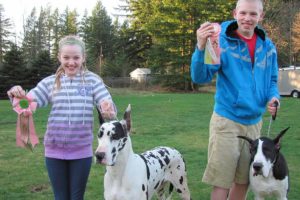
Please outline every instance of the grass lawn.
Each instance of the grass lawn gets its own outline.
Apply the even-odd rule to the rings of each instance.
[[[125,90],[111,90],[113,97],[119,111],[118,115],[120,119],[129,103],[132,107],[132,122],[133,130],[131,135],[134,151],[140,153],[156,146],[166,145],[177,148],[183,155],[186,161],[188,174],[188,181],[192,196],[194,200],[205,200],[209,199],[211,188],[200,181],[206,164],[209,120],[212,113],[214,100],[212,94],[190,94],[168,93],[136,92]],[[12,200],[53,199],[53,196],[44,163],[44,152],[43,145],[39,144],[37,148],[33,152],[15,147],[15,133],[16,113],[12,111],[9,101],[3,100],[0,103],[0,110],[1,114],[0,123],[0,200]],[[281,130],[289,126],[291,127],[281,142],[283,146],[281,150],[285,155],[289,165],[291,186],[289,196],[289,200],[295,200],[299,199],[300,193],[300,174],[298,170],[300,166],[300,122],[299,118],[300,108],[300,100],[292,98],[282,98],[281,103],[281,108],[278,112],[277,120],[273,122],[271,130],[271,136],[273,137]],[[90,200],[98,199],[103,200],[103,175],[105,168],[99,165],[93,163],[85,195],[85,199]],[[49,108],[40,108],[34,115],[36,130],[42,143],[46,125]],[[269,116],[267,113],[263,119],[264,124],[262,134],[266,136],[269,123]],[[94,135],[96,136],[98,125],[96,120]],[[95,150],[97,142],[95,136],[94,145]],[[253,199],[253,195],[250,193],[248,199]],[[179,199],[177,195],[174,195],[174,199]]]

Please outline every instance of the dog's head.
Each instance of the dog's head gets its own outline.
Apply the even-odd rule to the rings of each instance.
[[[116,121],[116,120],[108,122],[104,122],[101,116],[101,114],[99,111],[99,121],[101,125],[99,129],[97,137],[98,137],[98,146],[95,152],[96,163],[112,166],[115,165],[118,155],[126,146],[130,139],[129,134],[131,126],[131,107],[129,104],[121,121]]]
[[[252,172],[254,177],[255,176],[260,175],[267,177],[272,169],[275,162],[276,162],[279,155],[280,145],[280,140],[281,138],[289,128],[289,127],[280,132],[274,139],[272,139],[265,137],[261,137],[257,139],[253,140],[251,138],[244,136],[237,136],[240,138],[244,139],[248,141],[250,145],[251,161],[250,172]]]

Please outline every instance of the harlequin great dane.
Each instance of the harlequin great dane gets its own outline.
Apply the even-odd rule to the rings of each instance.
[[[104,176],[104,194],[105,200],[150,200],[155,192],[159,200],[165,199],[166,192],[169,195],[167,199],[171,199],[172,191],[175,188],[179,195],[183,200],[190,200],[190,194],[187,182],[186,169],[185,163],[181,154],[175,149],[168,147],[158,147],[138,155],[133,152],[131,140],[129,135],[131,127],[131,107],[129,104],[121,121],[112,121],[103,123],[103,119],[99,118],[101,126],[98,133],[98,146],[95,152],[96,163],[106,165],[106,172]],[[165,191],[167,186],[169,186],[169,192]]]
[[[255,140],[249,138],[244,136],[237,136],[240,138],[247,140],[250,144],[251,161],[250,168],[249,176],[250,182],[250,186],[255,196],[255,200],[262,200],[268,196],[275,196],[279,200],[287,200],[287,196],[289,188],[289,182],[288,167],[284,157],[280,152],[280,139],[289,128],[286,128],[279,133],[273,140],[266,137],[261,137]]]

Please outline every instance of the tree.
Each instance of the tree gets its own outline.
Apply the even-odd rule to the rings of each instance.
[[[153,46],[148,52],[149,67],[154,69],[161,73],[182,75],[184,78],[184,84],[183,88],[187,89],[190,81],[189,76],[189,70],[190,58],[196,43],[195,33],[200,24],[206,21],[220,22],[229,18],[235,1],[226,1],[222,2],[218,1],[200,0],[189,0],[185,1],[175,0],[129,0],[129,5],[132,15],[132,26],[139,31],[143,30],[144,31],[151,36]],[[178,77],[174,76],[178,81]]]
[[[13,36],[15,35],[9,30],[12,29],[13,25],[9,18],[6,18],[4,14],[4,9],[1,3],[0,5],[0,69],[3,62],[3,58],[6,51],[7,51],[11,44],[10,38]]]
[[[73,11],[69,11],[69,8],[67,7],[64,12],[65,13],[61,14],[60,20],[61,28],[61,35],[63,35],[63,36],[72,34],[75,35],[78,33],[78,27],[79,23],[77,22],[78,14],[75,8]]]
[[[53,42],[51,57],[56,59],[58,53],[59,47],[59,41],[62,36],[61,33],[62,32],[61,29],[62,25],[60,23],[59,12],[60,11],[56,8],[50,17],[50,18],[52,22],[52,32],[53,36],[52,37],[52,44]]]
[[[144,67],[146,58],[144,53],[145,49],[149,49],[151,40],[145,32],[138,32],[129,27],[129,24],[126,20],[120,27],[118,24],[117,19],[114,24],[114,30],[113,28],[114,37],[113,44],[112,48],[114,53],[106,61],[104,68],[104,75],[111,76],[123,77],[128,76],[130,72],[134,69],[138,67]]]
[[[9,49],[6,53],[4,57],[3,66],[0,70],[0,75],[1,73],[0,80],[1,83],[0,88],[1,86],[0,91],[6,91],[12,87],[14,85],[23,85],[26,81],[27,70],[24,64],[24,61],[21,50],[14,44],[11,44]]]
[[[37,55],[39,50],[37,46],[37,37],[38,33],[37,24],[36,8],[34,7],[31,12],[29,16],[28,16],[24,25],[23,24],[24,39],[23,37],[22,48],[22,52],[25,59],[25,62],[27,67],[30,67],[31,61],[36,58],[36,54]]]
[[[84,14],[80,22],[79,27],[79,34],[82,38],[85,43],[87,42],[89,34],[90,26],[91,22],[90,24],[90,16],[89,18],[88,13],[86,9],[84,12]]]
[[[267,31],[268,35],[276,45],[278,54],[278,60],[279,66],[292,65],[293,63],[293,55],[294,43],[292,38],[295,33],[293,29],[293,25],[296,14],[299,13],[300,1],[298,0],[269,0],[265,2],[265,16],[262,24]]]
[[[293,23],[293,34],[292,40],[294,45],[293,46],[294,61],[295,65],[300,65],[300,12],[298,12],[295,17]]]
[[[55,72],[57,68],[55,65],[55,61],[52,60],[49,52],[47,51],[49,50],[44,50],[39,52],[36,58],[32,61],[32,65],[28,72],[27,71],[28,77],[32,77],[30,82],[33,86],[37,84],[39,81],[48,76],[55,73]]]
[[[86,43],[87,47],[87,53],[88,57],[87,62],[89,68],[93,71],[101,75],[101,68],[105,63],[106,59],[111,57],[114,53],[112,48],[113,44],[113,30],[112,21],[110,17],[108,16],[106,11],[101,2],[102,1],[98,1],[92,11],[92,14],[88,21],[88,25],[86,27],[87,32],[85,36]]]

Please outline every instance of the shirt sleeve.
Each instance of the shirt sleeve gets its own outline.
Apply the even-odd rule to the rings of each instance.
[[[219,64],[205,64],[204,61],[204,50],[199,50],[196,46],[196,48],[192,56],[191,63],[191,77],[193,82],[196,83],[205,83],[210,82],[213,78],[214,74],[219,70],[220,66]]]
[[[268,98],[269,102],[273,97],[276,97],[277,99],[281,99],[280,98],[278,87],[278,83],[277,85],[278,79],[278,67],[277,56],[277,52],[275,46],[273,46],[272,51],[272,64],[271,77],[271,81],[269,91],[270,91],[269,94]]]
[[[99,105],[101,101],[109,99],[111,100],[112,98],[110,94],[106,88],[104,83],[102,79],[99,77],[98,77],[95,82],[93,88],[93,93],[94,101],[96,105]]]
[[[47,85],[47,78],[46,78],[39,82],[35,88],[31,89],[29,93],[34,96],[34,99],[37,103],[38,107],[46,107],[49,103],[50,96],[52,93]]]

